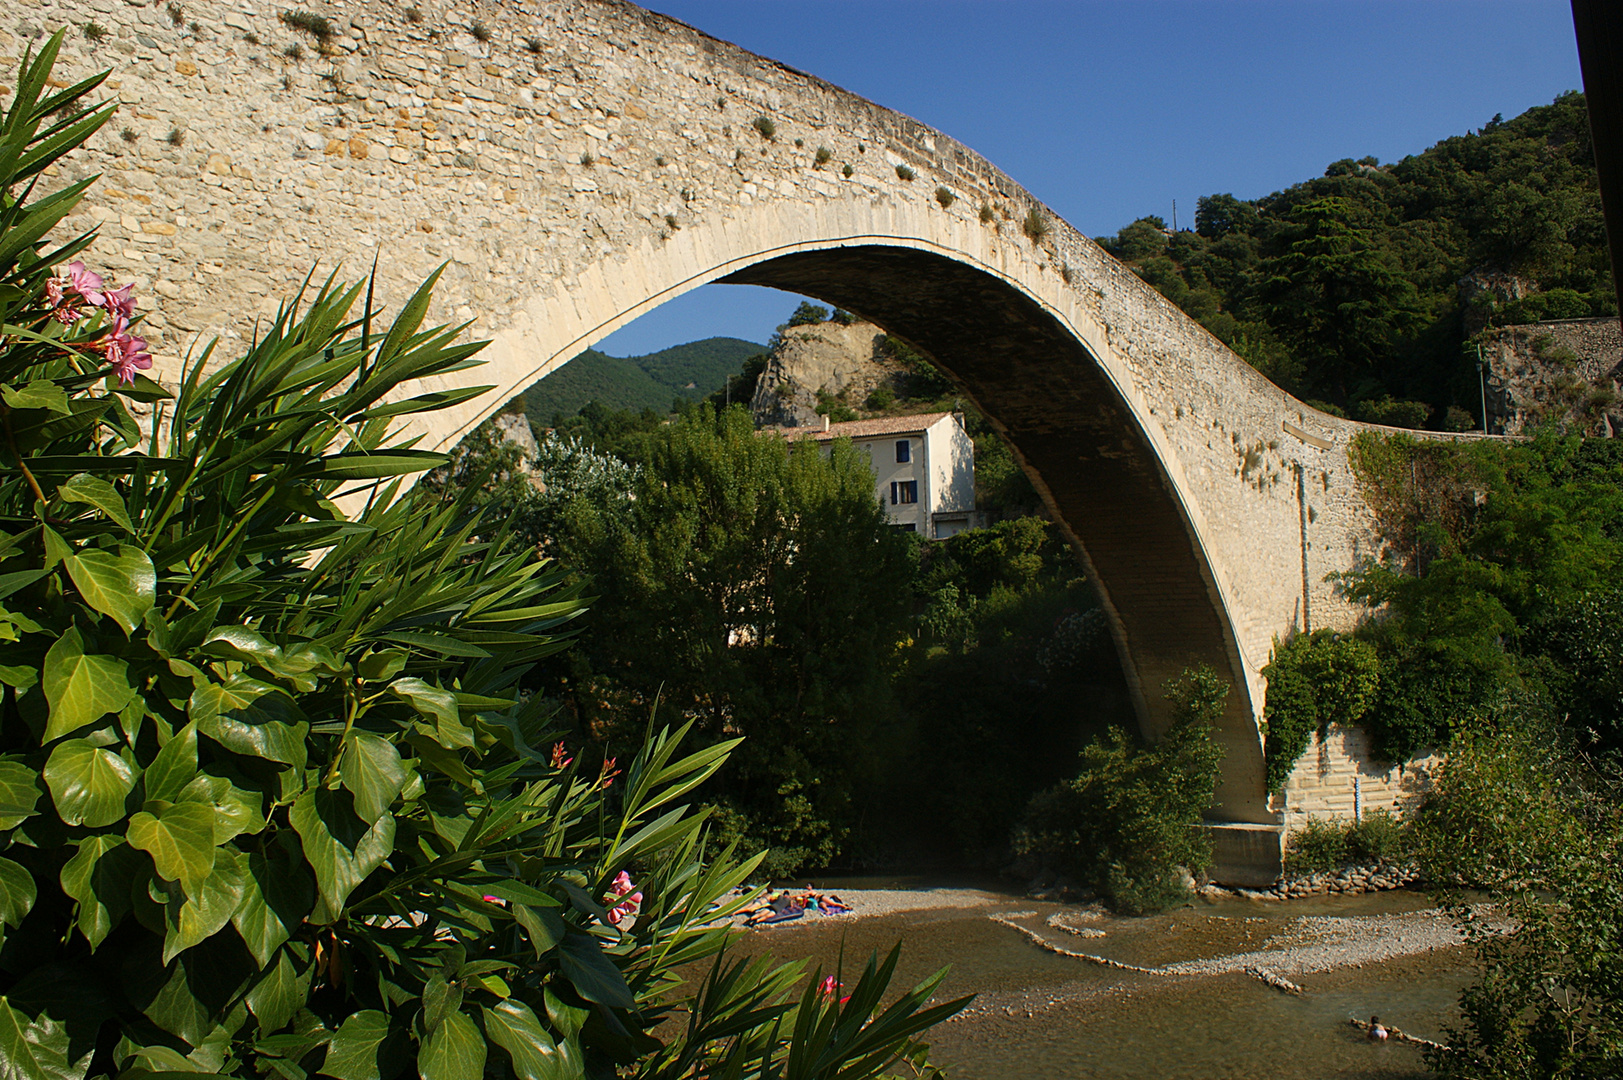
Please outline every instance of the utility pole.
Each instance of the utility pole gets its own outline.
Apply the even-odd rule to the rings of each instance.
[[[1479,374],[1479,382],[1481,395],[1482,428],[1485,435],[1489,433],[1489,428],[1485,386],[1485,372],[1486,366],[1483,356],[1481,343],[1479,341],[1476,346],[1477,352],[1477,363]]]
[[[1174,234],[1177,230],[1176,201],[1174,197],[1172,201],[1172,227]]]

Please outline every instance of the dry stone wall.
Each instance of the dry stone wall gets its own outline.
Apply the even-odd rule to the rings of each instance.
[[[325,48],[279,21],[282,6],[251,0],[20,0],[0,15],[0,65],[58,25],[73,26],[58,75],[64,82],[105,68],[120,113],[88,150],[52,171],[51,184],[99,172],[103,178],[63,231],[100,228],[94,261],[160,302],[152,323],[163,375],[173,378],[185,353],[215,335],[229,356],[308,274],[377,272],[380,301],[393,307],[436,266],[446,265],[431,314],[492,340],[476,378],[496,388],[477,402],[430,417],[423,445],[447,447],[536,379],[663,301],[721,277],[841,291],[817,260],[879,277],[888,251],[926,269],[857,311],[890,330],[908,320],[907,294],[935,285],[937,310],[954,319],[984,303],[1068,343],[1040,357],[1021,354],[1024,334],[964,343],[951,370],[1034,470],[1064,529],[1087,549],[1147,725],[1160,722],[1160,681],[1190,659],[1210,659],[1236,678],[1234,721],[1221,733],[1230,756],[1217,814],[1235,822],[1277,822],[1261,790],[1260,673],[1275,637],[1354,618],[1324,577],[1376,552],[1371,516],[1346,460],[1356,425],[1317,413],[1282,392],[972,150],[913,120],[631,4],[597,0],[491,5],[311,5],[339,28]],[[1110,502],[1091,501],[1093,469],[1127,479]],[[977,294],[942,297],[957,273]],[[93,19],[107,36],[93,43],[82,30]]]
[[[1486,335],[1482,353],[1487,365],[1487,409],[1491,432],[1518,436],[1542,421],[1566,422],[1590,435],[1613,438],[1623,434],[1623,326],[1617,317],[1553,321],[1497,328]]]

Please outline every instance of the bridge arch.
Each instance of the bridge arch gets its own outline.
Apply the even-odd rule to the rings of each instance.
[[[315,267],[357,274],[377,260],[379,301],[398,304],[435,267],[446,264],[430,317],[463,322],[491,342],[477,379],[497,386],[480,400],[426,418],[421,445],[447,447],[533,381],[665,300],[715,280],[789,287],[861,313],[934,355],[1013,445],[1101,587],[1148,731],[1161,723],[1160,682],[1194,660],[1228,672],[1236,686],[1221,736],[1228,752],[1213,819],[1267,825],[1279,820],[1264,791],[1259,728],[1264,666],[1275,637],[1356,617],[1323,579],[1375,550],[1372,522],[1346,458],[1358,427],[1292,400],[976,152],[917,121],[622,0],[552,0],[487,6],[478,38],[461,28],[466,13],[436,0],[405,8],[315,3],[342,31],[319,56],[285,48],[293,35],[271,0],[189,0],[185,28],[134,2],[100,14],[119,58],[112,89],[126,109],[87,149],[47,171],[51,184],[103,175],[60,233],[100,228],[97,263],[160,300],[150,331],[162,376],[173,376],[191,344],[219,334],[224,356]],[[70,34],[56,76],[76,80],[115,62]],[[32,39],[38,14],[18,6],[0,15],[0,46]]]

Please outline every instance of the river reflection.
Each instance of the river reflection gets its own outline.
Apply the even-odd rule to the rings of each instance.
[[[768,950],[783,959],[806,958],[832,972],[842,955],[851,979],[872,950],[886,951],[899,937],[905,945],[896,983],[911,984],[943,965],[953,966],[943,993],[980,995],[965,1015],[934,1030],[932,1056],[956,1080],[1010,1080],[1030,1078],[1243,1078],[1383,1080],[1425,1076],[1420,1050],[1409,1043],[1371,1044],[1347,1022],[1374,1014],[1414,1035],[1437,1039],[1457,1017],[1457,993],[1471,978],[1468,953],[1456,947],[1291,977],[1305,993],[1290,996],[1245,973],[1164,976],[1104,967],[1045,951],[988,915],[1006,911],[1036,913],[1019,920],[1062,946],[1146,967],[1231,956],[1276,946],[1295,935],[1300,915],[1368,919],[1430,908],[1423,893],[1398,892],[1352,897],[1318,897],[1284,903],[1236,900],[1204,903],[1142,920],[1107,917],[1087,925],[1105,931],[1102,938],[1078,938],[1045,928],[1046,916],[1078,910],[1010,895],[994,898],[986,907],[915,911],[851,920],[833,918],[749,935],[742,944],[749,953]],[[868,880],[818,883],[830,888],[899,887],[903,882]]]

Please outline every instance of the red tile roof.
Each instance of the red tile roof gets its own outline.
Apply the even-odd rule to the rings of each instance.
[[[814,426],[792,427],[774,427],[762,429],[775,432],[790,440],[810,437],[821,443],[843,437],[858,439],[921,433],[944,418],[952,416],[950,412],[932,413],[870,419],[829,424],[827,431]]]

